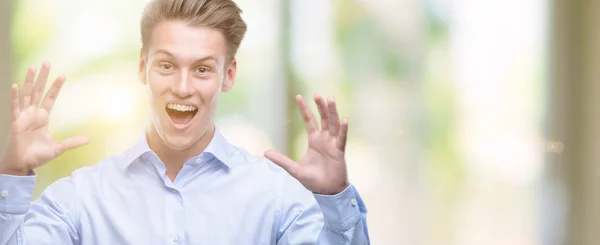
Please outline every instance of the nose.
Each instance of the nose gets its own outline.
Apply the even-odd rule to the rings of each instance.
[[[180,97],[184,98],[190,96],[194,93],[194,90],[191,79],[187,72],[183,69],[179,77],[173,84],[171,88],[172,92]]]

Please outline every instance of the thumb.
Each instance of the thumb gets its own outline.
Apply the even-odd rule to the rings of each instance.
[[[56,156],[60,155],[66,151],[86,145],[89,141],[89,139],[85,137],[81,136],[74,136],[76,137],[71,137],[66,139],[59,143],[55,150]]]
[[[285,170],[292,176],[297,179],[299,168],[300,166],[294,161],[292,160],[288,157],[276,151],[272,150],[269,150],[264,153],[265,157]]]

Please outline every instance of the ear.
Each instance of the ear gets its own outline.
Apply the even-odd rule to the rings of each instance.
[[[235,59],[233,59],[231,63],[228,67],[225,78],[223,82],[222,89],[221,87],[222,92],[228,92],[233,86],[235,82],[237,67],[237,63]]]
[[[139,78],[141,83],[145,85],[147,84],[146,75],[146,61],[143,49],[140,49],[140,53],[139,68]]]

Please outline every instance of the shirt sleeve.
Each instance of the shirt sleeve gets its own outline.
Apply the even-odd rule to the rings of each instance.
[[[29,208],[34,187],[37,178],[34,175],[30,176],[15,176],[0,174],[0,213],[5,214],[23,214],[27,212]]]
[[[366,206],[353,185],[349,185],[345,190],[335,195],[321,195],[310,192],[296,180],[291,177],[285,181],[284,188],[281,195],[280,222],[277,237],[277,245],[305,244],[326,245],[340,244],[345,245],[361,245],[370,244],[366,220]]]
[[[72,215],[75,211],[76,206],[74,195],[74,188],[69,178],[64,178],[55,182],[47,188],[38,200],[31,202],[32,195],[36,180],[36,175],[24,176],[0,175],[0,228],[0,245],[47,244],[73,244],[78,242],[77,232],[75,228]]]

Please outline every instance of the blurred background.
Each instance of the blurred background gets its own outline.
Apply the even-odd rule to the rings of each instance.
[[[222,95],[216,124],[230,141],[259,156],[270,147],[286,152],[296,159],[306,150],[306,138],[294,99],[296,93],[308,96],[316,93],[335,96],[342,116],[349,118],[350,127],[347,159],[351,181],[356,185],[368,207],[368,221],[373,244],[394,245],[513,245],[596,244],[600,239],[600,191],[595,187],[600,185],[600,112],[595,105],[600,105],[600,32],[595,23],[600,23],[600,1],[566,0],[274,0],[238,0],[250,29],[238,53],[238,80],[232,92]],[[0,0],[0,138],[3,145],[8,131],[8,103],[10,83],[22,83],[27,66],[49,61],[53,64],[51,78],[66,73],[67,81],[51,115],[50,130],[59,139],[75,135],[90,136],[90,145],[67,153],[37,171],[36,197],[52,182],[70,174],[74,169],[93,164],[110,155],[118,154],[135,142],[149,122],[146,92],[139,82],[137,70],[140,49],[139,20],[146,0]]]

